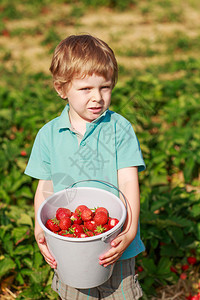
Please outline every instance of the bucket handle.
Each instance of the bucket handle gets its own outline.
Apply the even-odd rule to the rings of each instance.
[[[127,201],[124,194],[114,185],[106,181],[91,179],[85,179],[87,180],[82,180],[75,182],[64,189],[66,189],[73,188],[76,184],[84,182],[96,182],[101,183],[113,188],[119,192],[122,196],[125,202],[126,211],[127,213],[127,206],[128,208]],[[104,237],[102,237],[102,241],[106,241],[112,234],[113,236],[113,233],[111,233]]]

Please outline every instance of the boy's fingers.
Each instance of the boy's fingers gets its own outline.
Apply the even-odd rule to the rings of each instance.
[[[38,243],[43,244],[47,243],[45,242],[45,238],[43,237],[44,238],[40,238],[38,241]]]
[[[107,259],[99,260],[99,264],[104,266],[105,267],[116,262],[120,257],[121,255],[116,254],[111,257],[105,258]]]
[[[119,237],[115,238],[111,243],[111,246],[114,247],[115,247],[123,240]]]
[[[120,255],[121,257],[119,249],[117,252],[115,248],[111,248],[107,253],[99,257],[99,259],[100,261],[111,260],[111,259],[116,257]]]
[[[57,266],[57,264],[54,258],[49,251],[47,246],[45,237],[43,232],[37,235],[38,246],[45,260],[51,267],[52,268],[56,268]]]
[[[43,252],[42,252],[45,257],[50,261],[54,262],[55,260],[53,256],[52,256],[48,250],[47,246],[46,248],[43,249]]]
[[[46,258],[45,257],[45,261],[52,267],[50,268],[56,268],[57,266],[56,262],[55,261],[53,262],[50,260]]]
[[[41,252],[44,257],[45,261],[53,268],[56,268],[57,264],[54,258],[50,253],[46,245],[46,243],[44,244],[40,244],[40,248],[39,246]]]

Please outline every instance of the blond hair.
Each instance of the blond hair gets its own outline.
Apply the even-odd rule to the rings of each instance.
[[[81,78],[87,75],[92,76],[90,75],[96,74],[94,75],[102,76],[106,79],[112,80],[112,87],[114,87],[117,81],[118,73],[118,68],[116,59],[114,53],[110,47],[103,41],[97,38],[90,35],[71,35],[59,43],[54,52],[50,68],[50,70],[53,76],[54,83],[62,86],[67,83],[68,84],[75,78]]]

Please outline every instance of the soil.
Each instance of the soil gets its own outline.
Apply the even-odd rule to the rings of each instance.
[[[165,11],[161,6],[148,4],[143,0],[140,5],[134,6],[129,11],[122,11],[112,10],[108,8],[98,8],[98,12],[94,9],[86,9],[81,17],[74,17],[71,6],[67,4],[62,4],[56,5],[54,3],[43,9],[39,15],[30,18],[26,17],[16,20],[4,20],[6,31],[0,37],[0,59],[9,54],[9,59],[3,61],[7,67],[14,65],[21,67],[25,70],[31,72],[41,72],[49,73],[49,67],[52,54],[48,51],[53,49],[56,43],[52,41],[51,43],[44,45],[45,38],[52,27],[60,38],[60,40],[71,34],[78,34],[87,33],[95,35],[107,42],[115,52],[119,64],[129,70],[138,69],[143,69],[151,65],[163,64],[171,59],[184,59],[189,55],[193,57],[199,57],[199,48],[196,51],[187,49],[187,53],[179,51],[173,53],[169,56],[166,50],[169,45],[169,41],[173,41],[173,37],[182,34],[192,38],[198,38],[200,33],[200,3],[188,0],[183,3],[174,4],[173,9],[176,13],[176,19],[171,21],[169,18],[169,12]],[[160,54],[158,55],[149,55],[144,52],[148,49],[152,49]],[[25,29],[27,33],[23,33]],[[19,34],[15,34],[18,30]],[[181,73],[177,75],[181,76]]]

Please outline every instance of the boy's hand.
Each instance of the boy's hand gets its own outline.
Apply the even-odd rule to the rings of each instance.
[[[127,248],[129,246],[133,239],[129,237],[129,234],[127,233],[123,233],[123,232],[117,236],[111,243],[112,248],[106,253],[105,254],[100,256],[99,259],[99,264],[104,266],[105,267],[116,262]]]
[[[44,234],[44,232],[40,232],[36,237],[36,240],[39,248],[41,252],[44,257],[45,261],[52,267],[50,268],[54,268],[54,270],[57,266],[57,264],[54,258],[50,253],[47,246],[46,241]]]

